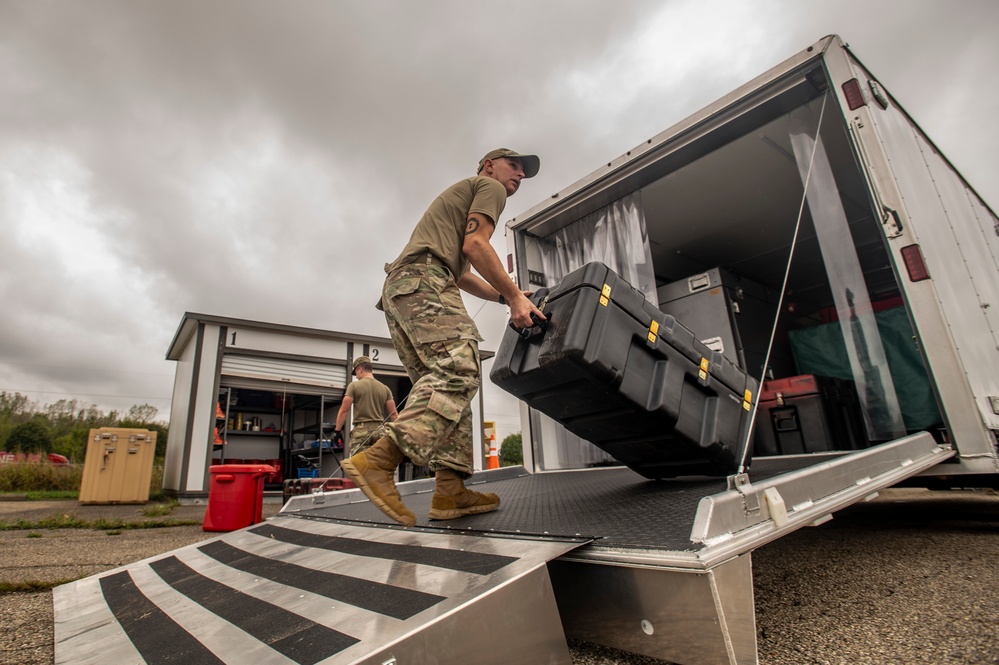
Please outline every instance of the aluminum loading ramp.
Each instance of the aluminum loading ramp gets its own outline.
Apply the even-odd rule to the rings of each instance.
[[[56,664],[181,663],[185,665],[231,663],[329,665],[352,663],[394,664],[539,662],[569,665],[570,657],[545,563],[588,541],[584,538],[484,537],[419,528],[407,529],[277,515],[266,522],[54,589]]]

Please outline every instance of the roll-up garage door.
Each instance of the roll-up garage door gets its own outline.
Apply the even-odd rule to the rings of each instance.
[[[221,371],[225,385],[240,387],[309,394],[321,394],[338,398],[342,397],[347,383],[347,371],[345,366],[305,361],[300,361],[277,358],[227,354],[223,356]]]

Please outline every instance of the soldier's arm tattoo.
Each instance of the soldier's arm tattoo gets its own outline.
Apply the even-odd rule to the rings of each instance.
[[[469,217],[467,221],[465,233],[467,235],[474,233],[479,229],[480,224],[479,220],[474,217]]]

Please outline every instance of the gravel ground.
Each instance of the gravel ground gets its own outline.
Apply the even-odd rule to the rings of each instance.
[[[875,501],[839,512],[834,520],[819,527],[801,530],[753,553],[760,665],[864,664],[953,665],[999,664],[999,535],[999,494],[992,492],[933,492],[900,488],[887,491]],[[0,583],[49,582],[76,579],[212,537],[197,525],[113,532],[73,529],[0,531]],[[0,664],[45,665],[53,662],[52,596],[50,591],[0,593]],[[0,501],[0,521],[10,523],[30,509],[35,518],[68,511],[84,519],[164,519],[146,517],[138,507],[77,506],[74,502],[22,503],[16,507]],[[569,646],[574,665],[654,665],[662,661],[574,641]],[[176,508],[171,518],[201,520],[204,507]],[[280,507],[265,503],[265,517]]]

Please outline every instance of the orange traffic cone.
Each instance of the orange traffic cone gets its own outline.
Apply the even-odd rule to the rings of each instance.
[[[496,469],[500,468],[500,464],[498,454],[496,443],[496,438],[495,433],[490,435],[490,445],[487,469]]]
[[[226,442],[220,437],[218,428],[216,427],[214,430],[214,445],[222,445]]]
[[[220,420],[224,420],[225,419],[225,415],[223,411],[219,402],[217,402],[217,405],[216,418]]]

